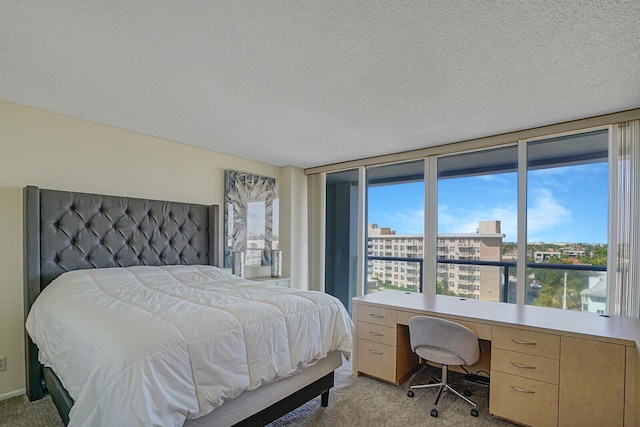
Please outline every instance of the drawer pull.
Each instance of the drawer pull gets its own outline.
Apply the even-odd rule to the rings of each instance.
[[[524,389],[511,385],[510,386],[511,388],[518,392],[531,394],[535,394],[535,391],[528,390]]]
[[[372,331],[369,331],[369,334],[377,337],[383,337],[384,335],[384,334]]]
[[[512,365],[518,368],[529,369],[536,369],[536,367],[534,366],[525,365],[515,362],[510,362]]]
[[[513,342],[517,344],[528,345],[537,345],[537,343],[535,342],[525,341],[517,339],[512,339]]]
[[[369,312],[369,316],[375,318],[380,319],[384,318],[384,316],[376,314],[370,313]]]
[[[385,353],[372,349],[369,349],[369,353],[370,352],[374,354],[381,355]]]

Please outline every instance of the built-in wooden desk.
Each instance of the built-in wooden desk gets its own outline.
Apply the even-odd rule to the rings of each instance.
[[[620,317],[605,317],[591,313],[463,299],[454,297],[389,291],[353,298],[353,313],[356,329],[353,363],[354,375],[363,374],[400,385],[418,368],[418,359],[409,346],[408,320],[414,315],[430,315],[449,319],[466,325],[477,333],[482,347],[481,362],[468,368],[473,372],[484,368],[491,373],[489,410],[492,414],[524,425],[541,426],[640,426],[640,319]]]

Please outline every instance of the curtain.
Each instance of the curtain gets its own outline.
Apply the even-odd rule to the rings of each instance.
[[[615,125],[612,134],[612,153],[614,157],[612,164],[611,195],[611,204],[610,215],[611,219],[609,271],[615,274],[609,274],[607,302],[609,314],[633,317],[640,317],[640,119]]]

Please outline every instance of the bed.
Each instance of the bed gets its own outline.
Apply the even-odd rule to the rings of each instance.
[[[221,425],[264,425],[321,394],[321,405],[327,406],[329,389],[333,386],[333,372],[351,352],[353,324],[337,299],[321,293],[279,288],[242,279],[218,268],[218,206],[210,206],[41,189],[31,186],[24,188],[25,314],[28,332],[26,336],[27,393],[30,400],[39,399],[48,391],[66,425],[98,424],[214,426]]]

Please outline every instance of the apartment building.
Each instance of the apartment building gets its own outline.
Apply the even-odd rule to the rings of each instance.
[[[576,259],[580,257],[584,257],[587,255],[587,251],[583,250],[573,249],[564,249],[560,251],[547,250],[549,251],[534,251],[534,262],[538,263],[547,261],[552,258],[559,258],[565,256],[570,259]]]
[[[545,262],[554,257],[558,258],[563,254],[559,251],[535,251],[534,254],[534,262],[538,263],[543,262]]]
[[[478,261],[500,261],[504,236],[500,231],[500,221],[480,221],[476,233],[453,233],[439,234],[437,240],[437,255],[439,261],[437,265],[437,281],[449,292],[469,298],[498,301],[500,296],[501,275],[499,267],[447,263],[446,260]],[[370,289],[383,286],[408,289],[418,292],[420,281],[420,272],[424,255],[423,234],[407,234],[399,235],[393,230],[373,224],[368,224],[368,282]],[[376,259],[376,257],[397,258],[396,260]]]
[[[418,291],[421,279],[420,274],[423,256],[423,234],[409,234],[397,235],[395,231],[385,227],[380,227],[376,224],[368,224],[368,257],[387,257],[398,258],[398,260],[368,260],[368,281],[370,289],[381,285],[392,286],[396,288],[406,288],[413,291]]]

